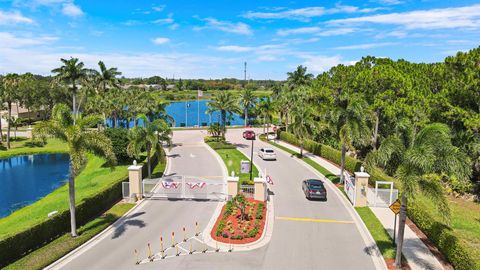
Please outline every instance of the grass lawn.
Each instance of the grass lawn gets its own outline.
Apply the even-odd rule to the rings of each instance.
[[[38,201],[28,206],[21,208],[5,218],[0,219],[0,239],[27,229],[31,226],[47,219],[47,214],[56,210],[60,211],[68,209],[68,186],[64,185]],[[76,179],[76,198],[77,204],[85,198],[93,195],[119,181],[126,178],[128,175],[127,169],[128,165],[122,165],[116,166],[113,171],[107,167],[103,167],[104,160],[92,155],[88,155],[88,161],[84,169]],[[39,153],[66,152],[65,144],[55,140],[51,140],[45,147],[35,147],[31,148],[27,146],[13,149],[4,152],[0,151],[1,156]]]
[[[44,146],[40,146],[33,143],[30,139],[22,138],[17,138],[17,140],[11,141],[11,149],[7,150],[5,141],[0,147],[0,159],[7,158],[12,156],[25,155],[37,154],[52,153],[63,153],[67,152],[67,147],[65,143],[61,141],[56,139],[52,139],[48,140],[48,143]]]
[[[69,252],[81,245],[106,228],[123,215],[135,205],[133,204],[119,203],[114,206],[103,215],[89,222],[78,229],[79,236],[75,238],[72,238],[69,233],[65,234],[46,245],[38,249],[19,260],[9,265],[5,268],[6,270],[29,269],[34,270],[43,268],[57,260]]]
[[[369,207],[356,207],[355,209],[362,219],[374,239],[382,254],[385,259],[395,259],[395,251],[396,249],[394,245],[392,240],[383,226],[372,211],[371,211]]]

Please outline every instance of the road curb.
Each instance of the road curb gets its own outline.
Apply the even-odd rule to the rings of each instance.
[[[369,256],[371,256],[372,260],[376,267],[376,269],[382,269],[386,270],[388,269],[385,261],[375,241],[370,233],[368,229],[359,215],[348,200],[334,184],[322,174],[315,169],[307,163],[297,158],[293,158],[298,162],[311,171],[315,174],[321,176],[324,180],[331,188],[350,214],[350,215],[354,220],[357,228],[366,246],[372,248],[373,252],[369,253]],[[276,148],[281,151],[290,155],[287,151],[270,144],[271,146]]]
[[[124,221],[131,213],[142,208],[146,201],[147,200],[143,199],[138,201],[134,207],[133,207],[122,216],[109,226],[86,242],[80,246],[71,251],[62,257],[51,264],[42,269],[46,270],[55,269],[59,269],[71,261],[85,252],[90,248],[94,246],[94,242],[99,241],[106,237],[109,232],[116,226],[120,223]],[[170,167],[170,157],[168,157],[169,150],[164,148],[166,156],[166,164],[164,174],[169,173]]]

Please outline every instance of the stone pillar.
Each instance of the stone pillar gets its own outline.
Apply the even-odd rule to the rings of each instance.
[[[230,200],[238,194],[238,187],[239,177],[231,176],[227,178],[227,192],[228,198],[226,199]]]
[[[143,194],[142,185],[142,166],[140,165],[132,165],[128,167],[129,177],[129,182],[130,196],[132,196],[132,194],[135,194],[138,200],[142,198]]]
[[[368,205],[367,202],[367,197],[368,181],[370,176],[368,173],[364,172],[355,172],[355,199],[354,206],[357,207],[363,207]]]
[[[262,201],[266,201],[267,190],[266,189],[266,183],[264,178],[254,178],[254,199],[257,200]]]
[[[27,139],[32,139],[33,137],[33,128],[29,127],[28,129],[27,127],[26,134]]]

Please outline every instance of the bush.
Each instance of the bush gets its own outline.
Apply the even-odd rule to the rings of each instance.
[[[59,213],[51,218],[39,223],[24,231],[0,240],[0,268],[20,258],[29,252],[47,243],[53,239],[69,231],[70,227],[70,218],[69,209]],[[85,199],[81,202],[77,204],[76,208],[77,226],[81,226],[100,214],[121,199],[121,180],[95,195]]]
[[[222,235],[223,230],[225,227],[225,221],[223,218],[219,223],[219,224],[216,230],[216,235],[217,237],[221,235]]]
[[[453,233],[451,229],[445,225],[437,221],[425,210],[426,208],[421,202],[415,201],[414,203],[410,203],[408,207],[408,216],[428,237],[439,249],[446,257],[451,264],[458,270],[480,269],[480,265],[476,262],[467,250]]]
[[[236,149],[236,146],[227,142],[221,141],[217,142],[209,142],[208,144],[211,148],[215,150],[224,149]]]
[[[244,238],[243,235],[232,235],[230,238],[230,239],[235,240],[242,240]]]
[[[106,137],[107,136],[112,142],[112,147],[118,162],[122,162],[129,161],[131,158],[128,156],[127,151],[127,147],[129,142],[128,137],[128,130],[124,128],[109,128],[105,130]]]

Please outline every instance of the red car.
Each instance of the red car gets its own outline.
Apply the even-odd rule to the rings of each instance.
[[[255,140],[255,132],[252,130],[247,130],[243,132],[243,138],[247,140]]]

